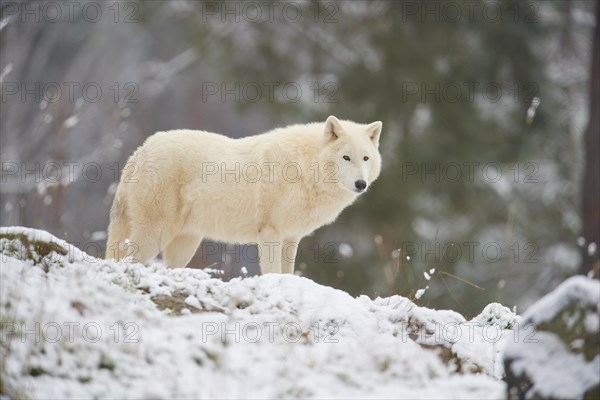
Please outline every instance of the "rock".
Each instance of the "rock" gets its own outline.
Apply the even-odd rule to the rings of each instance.
[[[523,316],[518,326],[517,336],[506,345],[504,353],[504,362],[508,394],[508,398],[576,398],[595,399],[600,398],[600,319],[599,315],[600,289],[600,281],[577,275],[565,281],[555,290],[534,304]]]

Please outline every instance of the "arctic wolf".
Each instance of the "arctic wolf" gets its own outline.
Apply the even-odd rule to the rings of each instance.
[[[321,226],[333,222],[342,210],[354,202],[360,194],[364,193],[380,173],[381,159],[378,149],[382,125],[380,121],[365,125],[330,117],[323,123],[312,123],[278,128],[263,134],[237,139],[203,131],[179,130],[154,133],[134,153],[124,167],[111,210],[107,247],[107,258],[121,259],[127,256],[145,264],[162,251],[165,262],[170,267],[186,267],[203,238],[232,243],[254,243],[258,246],[261,272],[293,273],[297,249],[300,239]]]

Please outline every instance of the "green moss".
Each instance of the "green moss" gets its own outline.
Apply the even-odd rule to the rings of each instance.
[[[40,376],[41,375],[46,374],[46,371],[39,367],[32,367],[29,372],[30,375],[34,377]]]
[[[31,260],[36,264],[43,262],[43,259],[49,256],[53,253],[56,253],[64,256],[68,254],[67,250],[58,244],[53,242],[46,242],[39,240],[31,240],[24,234],[18,234],[2,233],[0,235],[0,239],[5,239],[11,241],[0,249],[1,253],[11,256],[15,256],[25,260]],[[26,252],[19,251],[24,248]],[[21,243],[20,249],[17,242]]]
[[[587,390],[584,394],[584,399],[587,400],[596,400],[600,399],[600,385],[596,385]]]
[[[30,240],[25,234],[8,234],[4,233],[0,235],[0,240],[3,239],[10,241],[1,247],[0,253],[11,257],[15,257],[24,260],[31,260],[35,265],[42,264],[47,272],[48,267],[47,262],[47,258],[52,256],[52,254],[58,254],[64,256],[68,254],[68,251],[57,243],[34,240]]]
[[[152,301],[156,304],[158,309],[162,311],[170,310],[173,316],[179,315],[182,312],[180,311],[189,307],[185,303],[186,295],[181,293],[176,293],[170,296],[168,295],[158,295],[151,298]]]
[[[99,369],[106,369],[112,372],[113,371],[115,370],[116,366],[113,360],[109,358],[103,354],[100,361],[99,365]]]
[[[542,331],[548,331],[556,334],[567,346],[577,340],[583,340],[583,346],[576,348],[570,348],[573,353],[583,354],[587,361],[593,360],[600,353],[600,332],[589,332],[585,326],[585,320],[587,313],[596,314],[597,310],[590,306],[583,308],[579,305],[575,303],[571,303],[566,307],[551,320],[547,322],[538,324],[537,330]]]

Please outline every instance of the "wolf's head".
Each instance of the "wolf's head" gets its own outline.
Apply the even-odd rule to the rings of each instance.
[[[321,161],[324,165],[325,170],[330,173],[330,183],[336,183],[342,189],[358,195],[366,191],[371,184],[379,176],[381,168],[381,157],[378,149],[380,136],[382,129],[382,122],[378,121],[366,125],[338,119],[334,116],[329,116],[325,122],[323,136],[323,147],[321,153]]]

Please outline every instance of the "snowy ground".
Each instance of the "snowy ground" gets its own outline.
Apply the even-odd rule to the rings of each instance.
[[[147,267],[139,264],[117,263],[93,258],[45,232],[22,228],[0,228],[1,263],[0,314],[2,325],[2,392],[4,397],[61,398],[165,398],[231,397],[408,398],[504,398],[506,391],[499,352],[507,340],[511,340],[519,317],[498,304],[491,304],[476,318],[469,322],[456,312],[423,308],[400,296],[372,300],[365,296],[354,298],[345,293],[298,276],[272,274],[223,282],[198,269],[170,269],[158,264]],[[26,247],[18,236],[7,235],[25,234]],[[51,247],[40,245],[50,241],[57,244]]]

